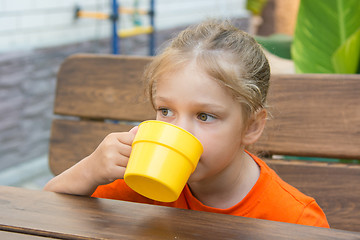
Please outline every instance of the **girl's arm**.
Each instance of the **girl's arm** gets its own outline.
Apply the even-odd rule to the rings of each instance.
[[[85,195],[90,196],[98,186],[110,183],[120,178],[123,178],[127,164],[131,151],[131,145],[134,139],[137,128],[137,126],[128,132],[116,133],[112,133],[105,137],[105,138],[93,153],[62,173],[52,179],[45,185],[44,190],[49,191],[79,195]]]

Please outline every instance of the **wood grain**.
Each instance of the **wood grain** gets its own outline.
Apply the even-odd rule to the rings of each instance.
[[[9,231],[1,231],[0,229],[0,239],[3,240],[46,240],[50,239],[54,240],[54,238],[50,237],[41,236],[28,234],[26,232],[24,235],[24,233]],[[1,225],[0,228],[1,230]]]
[[[49,236],[64,237],[64,239],[269,239],[318,239],[360,239],[360,233],[292,224],[220,214],[134,203],[103,199],[99,199],[46,192],[9,187],[0,186],[0,228],[9,231],[15,229],[32,232],[32,234],[45,233]]]
[[[360,159],[360,109],[358,105],[360,93],[360,75],[320,74],[293,74],[291,75],[273,75],[271,81],[268,100],[272,117],[268,122],[265,132],[256,146],[259,150],[274,154],[320,157]],[[96,119],[142,120],[154,118],[155,114],[150,103],[146,102],[141,81],[141,76],[146,65],[151,61],[151,57],[137,57],[82,54],[84,55],[75,55],[65,60],[59,71],[54,109],[55,114],[75,116]]]
[[[56,97],[54,107],[54,113],[62,115],[66,115],[97,119],[106,119],[141,120],[153,117],[154,113],[150,103],[146,101],[142,85],[141,78],[145,67],[150,61],[151,57],[137,57],[106,55],[77,54],[66,59],[59,69],[57,80]]]
[[[49,165],[52,172],[56,175],[62,172],[93,152],[101,142],[109,133],[128,131],[135,125],[125,124],[120,124],[91,121],[75,121],[63,119],[55,119],[52,124],[49,152]]]
[[[268,122],[264,133],[257,145],[258,149],[273,154],[318,157],[343,158],[360,159],[360,75],[315,74],[296,74],[292,75],[272,75],[271,84],[268,99],[270,110],[273,116]]]

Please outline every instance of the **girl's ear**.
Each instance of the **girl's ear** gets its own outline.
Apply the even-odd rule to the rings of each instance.
[[[267,112],[266,109],[262,109],[255,113],[253,118],[250,120],[248,125],[243,134],[242,141],[243,145],[246,146],[250,145],[256,142],[260,137],[264,129],[266,121],[267,116]]]

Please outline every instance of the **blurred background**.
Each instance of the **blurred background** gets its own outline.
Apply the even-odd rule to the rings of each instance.
[[[0,185],[7,185],[38,189],[42,187],[52,176],[48,169],[47,156],[51,124],[53,103],[57,72],[64,59],[75,53],[92,53],[111,54],[115,52],[128,55],[152,55],[164,42],[189,25],[210,17],[229,19],[239,28],[257,36],[260,40],[274,34],[279,34],[287,49],[294,33],[297,12],[300,0],[281,0],[255,1],[266,3],[251,9],[247,0],[185,0],[181,1],[171,0],[64,0],[60,1],[38,0],[0,0]],[[294,68],[291,60],[268,53],[274,72],[293,73]],[[114,12],[114,1],[122,11]],[[114,32],[121,34],[114,43]]]

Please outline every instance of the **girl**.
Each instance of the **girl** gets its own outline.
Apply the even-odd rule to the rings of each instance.
[[[137,128],[121,133],[113,133],[107,136],[93,153],[74,166],[53,179],[45,186],[45,190],[66,193],[131,201],[249,217],[316,226],[329,227],[325,215],[313,198],[306,196],[280,179],[262,160],[245,150],[246,146],[253,144],[260,136],[264,128],[267,116],[266,105],[266,97],[269,85],[270,71],[269,63],[260,47],[251,36],[234,27],[230,23],[211,20],[187,29],[180,33],[163,52],[154,59],[145,71],[144,76],[150,99],[157,113],[157,120],[165,121],[181,127],[190,132],[198,138],[204,147],[204,152],[195,171],[191,176],[179,199],[171,203],[161,203],[146,198],[136,193],[125,184],[123,177]]]

